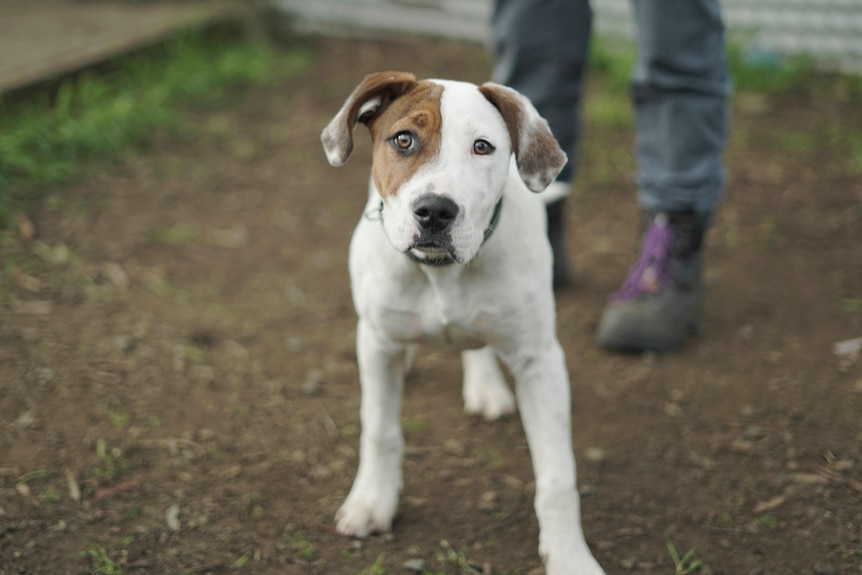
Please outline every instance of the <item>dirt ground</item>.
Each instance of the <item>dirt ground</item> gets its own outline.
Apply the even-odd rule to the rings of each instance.
[[[400,573],[406,560],[423,559],[428,573],[467,573],[466,560],[487,574],[541,573],[529,456],[518,418],[488,424],[462,413],[458,356],[423,352],[408,383],[403,412],[406,441],[405,483],[394,534],[354,542],[334,532],[333,515],[349,489],[357,463],[359,390],[354,348],[355,323],[346,268],[347,242],[365,200],[369,150],[364,136],[346,168],[329,168],[319,144],[318,133],[365,72],[400,68],[420,75],[484,81],[488,64],[477,46],[433,41],[398,44],[327,39],[316,44],[314,64],[297,79],[247,93],[229,105],[189,112],[194,129],[177,138],[156,134],[152,145],[86,180],[57,190],[32,223],[3,235],[0,322],[0,574]],[[705,574],[862,574],[862,367],[853,353],[835,355],[832,344],[862,335],[862,186],[847,157],[830,139],[830,126],[862,125],[859,106],[828,89],[813,96],[738,96],[734,108],[734,136],[727,153],[728,193],[708,240],[708,294],[704,334],[677,352],[659,356],[616,355],[598,349],[592,335],[603,303],[633,261],[637,238],[629,127],[586,122],[581,180],[567,206],[576,286],[557,295],[559,330],[572,378],[573,428],[586,537],[607,573],[675,573],[668,540],[680,555],[693,548]],[[604,97],[591,83],[590,102]]]

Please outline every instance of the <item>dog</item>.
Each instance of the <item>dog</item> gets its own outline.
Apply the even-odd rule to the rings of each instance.
[[[366,75],[323,131],[320,139],[330,165],[342,166],[352,154],[354,126],[364,124],[370,131],[373,155],[368,202],[350,242],[349,267],[354,304],[358,315],[357,352],[361,390],[359,467],[352,488],[336,515],[337,531],[356,538],[391,529],[402,484],[403,438],[399,422],[403,381],[417,343],[461,351],[463,365],[463,396],[466,412],[492,420],[514,411],[517,403],[531,453],[536,483],[535,506],[540,528],[539,551],[549,575],[595,575],[604,573],[589,549],[582,532],[571,434],[569,381],[564,355],[556,336],[551,249],[547,239],[545,204],[537,194],[553,182],[567,158],[529,99],[514,90],[495,83],[473,84],[448,80],[420,80],[405,72],[384,72]],[[498,364],[498,358],[508,367],[516,382],[513,395]]]

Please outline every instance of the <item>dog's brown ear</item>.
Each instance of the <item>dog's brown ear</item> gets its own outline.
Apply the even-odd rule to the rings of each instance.
[[[546,120],[542,118],[529,100],[517,91],[499,84],[489,82],[478,87],[484,96],[499,110],[508,128],[520,176],[530,190],[537,192],[543,191],[556,177],[567,161],[567,157],[552,134]]]
[[[366,123],[379,113],[393,100],[405,93],[417,83],[414,74],[390,71],[371,74],[365,77],[347,99],[339,111],[321,133],[321,141],[329,163],[336,167],[343,165],[350,157],[353,147],[353,129],[357,123]]]

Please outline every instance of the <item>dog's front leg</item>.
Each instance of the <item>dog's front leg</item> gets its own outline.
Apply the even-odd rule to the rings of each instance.
[[[402,485],[401,465],[403,450],[403,440],[400,423],[401,399],[406,360],[406,349],[404,345],[382,339],[361,319],[357,329],[357,351],[361,389],[361,401],[360,416],[361,424],[359,468],[349,495],[336,514],[337,531],[348,536],[364,537],[372,533],[389,530],[397,509],[398,495]]]
[[[603,571],[592,555],[584,538],[581,526],[579,495],[576,488],[576,471],[571,439],[570,393],[564,357],[559,344],[555,341],[552,346],[534,356],[513,361],[510,365],[516,380],[516,393],[520,412],[532,457],[536,483],[535,507],[540,527],[539,551],[546,563],[546,575],[603,575]]]

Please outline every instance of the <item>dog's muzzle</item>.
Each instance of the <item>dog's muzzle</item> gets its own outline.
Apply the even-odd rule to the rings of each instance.
[[[453,258],[454,252],[450,232],[460,210],[457,204],[449,197],[433,194],[424,194],[416,199],[412,205],[413,216],[418,226],[420,231],[410,248],[426,252],[429,260],[441,258]]]
[[[420,233],[416,235],[413,242],[405,253],[412,261],[425,265],[436,266],[444,266],[456,263],[454,247],[451,242],[450,230],[460,210],[457,204],[448,197],[431,194],[425,194],[415,200],[412,207],[415,221],[419,224]],[[499,221],[503,198],[501,197],[494,207],[491,219],[483,234],[483,246],[493,233]],[[383,218],[384,202],[381,200],[378,211],[380,222]]]

